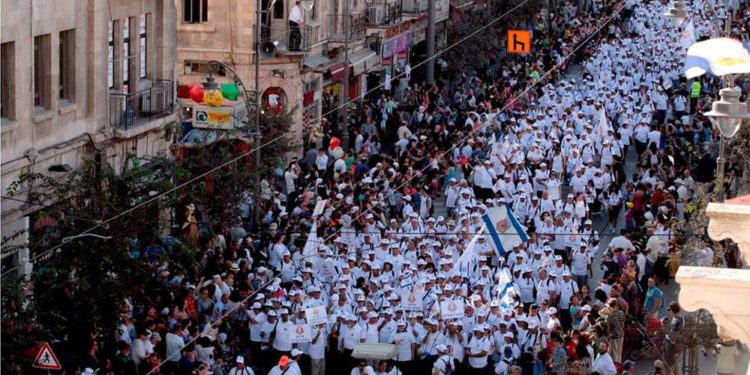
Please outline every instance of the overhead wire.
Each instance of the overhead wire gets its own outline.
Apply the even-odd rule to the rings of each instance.
[[[85,231],[78,234],[79,235],[88,233],[120,217],[125,214],[157,200],[163,196],[195,182],[208,175],[229,165],[233,164],[242,159],[253,154],[256,150],[261,149],[286,137],[286,132],[266,142],[262,145],[251,150],[215,167],[180,185],[157,195],[121,213],[101,222]],[[489,27],[529,2],[531,0],[525,0],[520,3],[491,22],[482,26],[472,33],[438,52],[434,56],[430,57],[414,66],[416,67],[423,65],[429,61],[436,58],[446,51],[464,42],[488,27]],[[64,244],[62,243],[30,258],[27,262],[32,262],[43,257],[52,252],[61,248]],[[325,113],[321,117],[334,112],[354,102],[354,100],[350,100]],[[0,276],[4,277],[11,272],[21,267],[15,266],[3,272]],[[366,92],[368,93],[372,92],[384,86],[384,83]],[[392,78],[396,78],[403,75],[403,73]]]
[[[516,100],[534,87],[540,82],[561,66],[605,26],[616,16],[621,12],[624,7],[624,3],[604,22],[593,32],[582,41],[567,55],[557,64],[543,75],[539,76],[536,81],[531,84],[499,111],[501,112],[508,109]],[[256,295],[277,280],[280,280],[280,274],[272,278],[251,293],[213,322],[211,324],[223,320]],[[444,153],[441,157],[451,152],[451,150],[466,142],[478,129],[474,129],[461,140]],[[169,358],[165,358],[146,375],[149,375],[168,362]],[[373,209],[369,208],[360,213],[353,221],[359,220],[364,215]],[[334,233],[319,241],[324,244],[338,234]],[[417,175],[415,174],[394,190],[397,190],[405,186]],[[297,260],[297,262],[313,257],[318,256],[318,254],[310,254]],[[196,341],[199,337],[195,337],[184,345],[180,350]],[[497,19],[479,29],[482,30],[500,20]],[[513,9],[514,10],[528,2],[528,0],[526,0]],[[430,167],[428,165],[419,171],[423,171]],[[499,17],[503,17],[510,13],[506,13]],[[342,104],[345,106],[353,101]],[[476,35],[476,32],[469,35]],[[446,50],[441,51],[443,54]],[[438,56],[437,52],[434,57]],[[465,41],[465,38],[460,41]]]

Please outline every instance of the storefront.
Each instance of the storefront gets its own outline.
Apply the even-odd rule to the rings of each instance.
[[[403,71],[403,69],[408,62],[408,53],[411,41],[411,31],[406,31],[397,35],[387,39],[382,44],[382,59],[383,75],[386,71],[393,76],[395,71]]]

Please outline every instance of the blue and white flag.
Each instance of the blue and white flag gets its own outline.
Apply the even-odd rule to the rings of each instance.
[[[458,269],[464,276],[469,277],[469,272],[471,265],[476,264],[477,255],[476,254],[475,246],[479,237],[482,233],[484,229],[483,228],[478,231],[467,245],[464,250],[462,254],[458,260],[456,265]]]
[[[503,256],[504,254],[520,244],[528,241],[528,236],[526,232],[512,212],[509,203],[502,206],[493,208],[486,214],[482,217],[485,224],[486,229],[499,256]]]
[[[730,38],[715,38],[693,44],[689,47],[685,64],[685,76],[689,79],[700,76],[708,72],[715,76],[723,76],[729,74],[739,74],[750,73],[750,42],[742,42],[738,40]]]
[[[503,268],[498,271],[498,298],[501,309],[506,310],[514,308],[516,304],[514,296],[518,294],[512,278],[507,268]]]

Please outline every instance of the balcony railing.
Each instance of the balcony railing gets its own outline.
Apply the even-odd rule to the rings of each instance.
[[[110,125],[117,129],[123,129],[125,130],[145,124],[157,119],[173,114],[175,109],[173,97],[173,81],[169,80],[159,80],[154,82],[152,87],[135,93],[111,93],[109,99],[109,117]]]
[[[402,0],[394,2],[376,1],[367,3],[366,10],[367,22],[369,26],[388,26],[401,22],[402,4]]]
[[[428,0],[404,0],[402,5],[403,9],[403,13],[411,15],[415,15],[422,14],[426,12],[428,7]]]
[[[474,0],[450,0],[450,5],[455,8],[460,9],[462,9],[471,6],[474,2]]]
[[[261,27],[261,43],[269,42],[276,43],[278,53],[299,52],[308,52],[313,44],[320,40],[319,31],[319,27],[313,27],[309,25],[304,25],[300,27],[299,42],[295,49],[295,42],[292,38],[296,37],[289,26],[286,24],[280,27],[274,26],[265,26]]]
[[[329,36],[328,38],[330,42],[344,42],[348,33],[350,42],[363,39],[366,35],[367,25],[367,18],[365,13],[361,12],[352,12],[348,17],[348,21],[346,21],[346,15],[332,14],[329,15]],[[348,22],[348,24],[345,31],[344,25]]]

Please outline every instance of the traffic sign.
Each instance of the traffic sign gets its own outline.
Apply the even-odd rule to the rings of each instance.
[[[50,370],[61,370],[62,368],[59,361],[55,355],[52,349],[48,343],[44,343],[41,348],[34,361],[32,366],[35,368]]]
[[[507,39],[507,48],[509,53],[525,54],[530,53],[531,49],[531,32],[528,30],[508,30]]]

